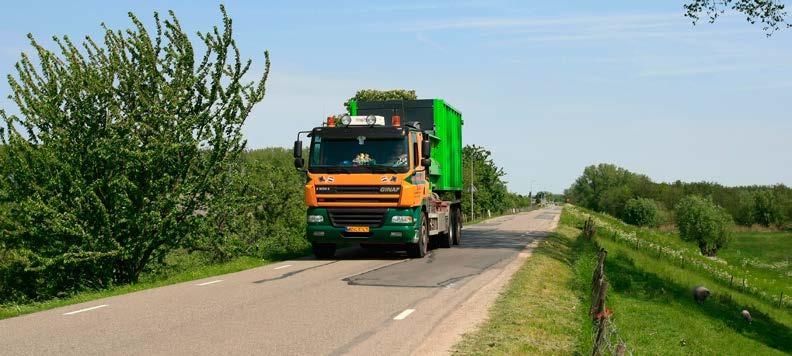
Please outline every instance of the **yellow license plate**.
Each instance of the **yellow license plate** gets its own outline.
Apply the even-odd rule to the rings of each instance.
[[[346,227],[346,232],[350,232],[365,233],[370,232],[370,228],[367,226],[350,226]]]

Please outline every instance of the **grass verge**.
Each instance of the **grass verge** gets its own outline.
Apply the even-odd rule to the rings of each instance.
[[[606,305],[613,313],[611,319],[620,338],[625,341],[632,354],[648,354],[677,355],[700,354],[724,355],[728,354],[775,355],[792,353],[792,316],[785,309],[776,307],[756,296],[723,283],[707,272],[673,263],[662,255],[613,240],[609,232],[599,232],[593,241],[580,237],[579,228],[587,214],[571,213],[565,208],[557,231],[548,237],[514,276],[490,311],[490,318],[473,333],[466,334],[453,350],[457,354],[484,355],[497,354],[591,354],[595,328],[588,313],[591,298],[589,294],[596,250],[601,246],[608,251],[605,268],[610,285]],[[706,285],[714,293],[704,304],[698,304],[692,299],[691,288],[696,285]],[[739,312],[747,308],[753,316],[753,322],[744,321]],[[680,243],[667,236],[661,236],[670,244]]]
[[[224,263],[206,264],[203,259],[194,255],[182,254],[176,254],[169,257],[170,261],[167,268],[156,272],[143,275],[138,283],[117,286],[102,290],[81,292],[67,297],[38,302],[33,302],[22,304],[0,304],[0,320],[17,316],[84,302],[170,285],[214,276],[236,272],[304,255],[299,254],[279,256],[269,259],[264,259],[249,257],[239,257]]]
[[[490,311],[490,318],[473,333],[465,335],[460,343],[453,348],[454,353],[476,355],[509,354],[569,354],[579,349],[581,342],[588,336],[580,334],[581,325],[585,323],[585,310],[580,298],[583,287],[577,275],[591,271],[591,267],[582,262],[592,259],[580,256],[587,253],[585,242],[577,238],[579,231],[573,227],[561,225],[557,231],[551,234],[534,250],[532,255],[513,277]]]

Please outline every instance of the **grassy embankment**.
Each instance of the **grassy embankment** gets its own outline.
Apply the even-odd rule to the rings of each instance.
[[[614,311],[613,320],[621,337],[635,354],[782,354],[792,352],[792,316],[787,308],[778,308],[753,290],[723,283],[721,276],[732,269],[733,257],[723,253],[725,263],[715,261],[712,269],[684,267],[675,256],[691,257],[695,247],[683,242],[675,235],[665,235],[624,225],[606,216],[592,214],[598,219],[599,230],[594,242],[581,239],[577,228],[590,213],[578,208],[566,208],[558,230],[547,239],[514,277],[491,311],[491,319],[457,345],[456,352],[464,354],[575,353],[591,353],[592,324],[586,314],[590,302],[588,293],[595,252],[600,245],[609,251],[605,269],[611,284],[607,306]],[[778,259],[788,258],[783,254],[765,253],[761,246],[765,241],[754,242],[744,241],[732,246],[734,254],[759,259],[777,267]],[[707,285],[713,292],[713,297],[701,306],[692,301],[690,289],[699,284]],[[639,239],[650,239],[662,248],[657,252],[639,243],[637,249],[630,240],[615,238],[620,233]],[[774,285],[779,289],[792,287],[787,279],[765,280],[763,286]],[[760,264],[752,264],[752,276],[769,275],[778,271],[763,271]],[[750,325],[739,316],[742,308],[748,308],[755,318]],[[790,242],[773,240],[770,245],[785,247]]]
[[[262,259],[250,257],[239,257],[223,263],[212,263],[204,256],[198,253],[189,254],[180,252],[174,253],[166,260],[166,267],[156,271],[150,271],[142,275],[138,283],[121,285],[102,290],[81,292],[73,295],[40,302],[33,302],[22,304],[0,304],[0,319],[8,318],[55,308],[143,290],[165,286],[214,276],[236,272],[265,265],[309,253],[306,250],[304,254],[298,254],[269,259]]]

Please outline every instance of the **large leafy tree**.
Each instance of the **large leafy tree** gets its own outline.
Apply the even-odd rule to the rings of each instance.
[[[471,184],[473,188],[473,209],[475,217],[486,214],[488,210],[493,213],[499,213],[509,208],[514,207],[504,180],[505,173],[503,169],[495,164],[490,151],[480,146],[474,145],[468,145],[463,148],[463,191],[462,208],[464,213],[470,213],[470,204]]]
[[[701,16],[705,16],[711,24],[728,10],[743,14],[748,22],[752,24],[759,23],[763,26],[763,29],[769,37],[773,32],[782,28],[792,27],[792,24],[786,22],[787,14],[785,10],[785,4],[772,0],[694,0],[684,5],[685,15],[693,20],[694,24],[701,20]]]
[[[124,30],[104,29],[103,45],[88,37],[78,46],[69,37],[53,38],[58,47],[52,51],[28,35],[38,61],[23,53],[16,67],[16,75],[7,77],[20,115],[0,114],[6,126],[0,137],[6,146],[0,155],[0,204],[8,208],[0,217],[1,245],[16,256],[14,262],[41,284],[28,288],[40,294],[50,294],[87,287],[101,287],[113,282],[135,281],[151,259],[161,259],[169,251],[184,244],[201,225],[202,213],[224,184],[230,165],[246,146],[240,130],[254,105],[263,99],[270,62],[266,51],[264,68],[256,81],[245,81],[252,61],[242,59],[232,34],[232,21],[221,5],[222,25],[197,35],[204,48],[197,50],[172,11],[163,22],[155,12],[153,35],[133,13],[128,14],[133,26]]]
[[[732,238],[732,233],[733,221],[730,215],[724,210],[710,199],[694,195],[683,197],[675,207],[676,211],[677,225],[682,239],[697,243],[703,255],[711,256],[715,256],[718,250],[727,246]]]

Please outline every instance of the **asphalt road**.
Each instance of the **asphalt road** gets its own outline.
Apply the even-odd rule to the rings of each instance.
[[[426,258],[413,260],[400,253],[375,252],[354,248],[339,251],[338,258],[333,260],[297,259],[235,273],[93,301],[0,321],[0,354],[276,354],[418,354],[442,352],[485,316],[488,306],[531,248],[556,225],[561,208],[551,208],[498,218],[463,229],[462,246],[433,250]]]

